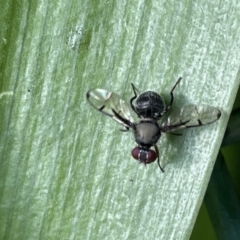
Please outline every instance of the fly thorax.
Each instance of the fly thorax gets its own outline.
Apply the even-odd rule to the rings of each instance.
[[[141,122],[137,124],[134,133],[135,137],[135,141],[140,145],[146,146],[150,146],[155,145],[160,137],[161,134],[160,129],[156,121],[141,121]]]

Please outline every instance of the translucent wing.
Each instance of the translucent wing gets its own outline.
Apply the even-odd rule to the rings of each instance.
[[[104,114],[112,118],[126,127],[129,127],[134,120],[133,119],[130,112],[130,109],[127,103],[123,100],[121,98],[118,94],[102,89],[92,89],[87,92],[86,96],[89,103],[95,108]]]
[[[185,128],[196,127],[209,124],[214,122],[220,118],[221,114],[221,113],[219,109],[211,106],[205,105],[201,106],[191,105],[187,105],[180,109],[174,110],[169,116],[166,121],[164,121],[161,125],[161,131],[164,132],[171,132],[176,130],[180,130]]]

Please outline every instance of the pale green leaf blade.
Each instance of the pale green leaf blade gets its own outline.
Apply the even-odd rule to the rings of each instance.
[[[240,40],[239,15],[240,7],[238,2],[201,1],[197,2],[157,1],[61,1],[12,2],[2,1],[0,13],[1,31],[1,82],[0,103],[2,116],[0,147],[1,151],[0,170],[0,239],[185,239],[189,238],[206,189],[239,84]],[[116,92],[128,101],[132,95],[130,84],[132,82],[142,91],[151,89],[162,93],[168,102],[170,89],[181,75],[184,79],[176,91],[174,107],[179,107],[186,104],[208,104],[220,108],[223,114],[219,121],[206,127],[186,131],[182,137],[164,135],[159,142],[162,165],[166,167],[163,175],[159,170],[157,164],[152,164],[146,167],[139,165],[131,158],[130,152],[135,145],[132,134],[118,132],[121,126],[104,116],[88,105],[85,96],[88,89],[97,87]]]

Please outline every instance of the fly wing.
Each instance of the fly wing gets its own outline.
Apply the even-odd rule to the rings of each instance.
[[[187,128],[196,127],[209,124],[214,122],[219,119],[221,115],[221,111],[217,108],[211,106],[205,105],[200,106],[192,105],[187,105],[180,109],[174,110],[169,116],[166,121],[161,124],[161,131],[164,132],[170,132]]]
[[[125,126],[125,127],[129,127],[134,120],[133,119],[130,112],[130,109],[127,103],[123,100],[121,98],[118,94],[102,89],[92,89],[87,92],[86,96],[89,103],[95,108],[104,114],[112,118],[116,121]]]

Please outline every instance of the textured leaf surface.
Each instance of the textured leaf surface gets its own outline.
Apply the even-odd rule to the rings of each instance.
[[[240,5],[238,1],[229,2],[209,1],[188,2],[168,1],[90,1],[86,0],[78,1],[44,1],[26,2],[1,1],[0,18],[1,27],[0,60],[1,67],[0,104],[1,111],[0,168],[0,239],[183,239],[188,239],[200,207],[239,84],[240,40],[239,16]],[[168,102],[170,89],[181,75],[184,79],[176,90],[174,106],[178,107],[187,104],[207,104],[221,108],[223,115],[219,121],[203,128],[187,130],[182,137],[163,135],[159,143],[162,165],[166,167],[163,175],[155,163],[146,167],[137,164],[130,156],[130,152],[135,145],[132,134],[119,132],[119,125],[88,106],[85,97],[87,90],[98,87],[116,92],[127,100],[132,96],[130,82],[134,83],[138,89],[143,91],[149,89],[161,92]]]

